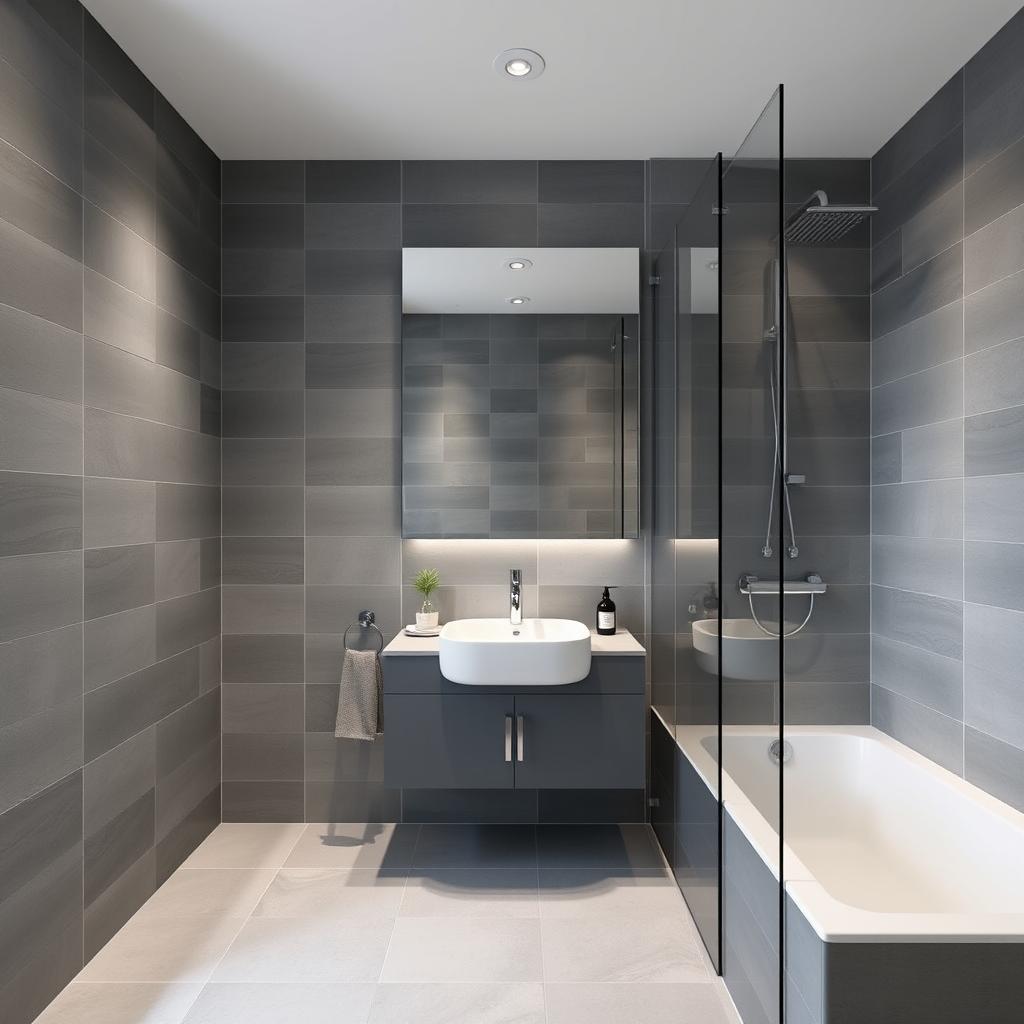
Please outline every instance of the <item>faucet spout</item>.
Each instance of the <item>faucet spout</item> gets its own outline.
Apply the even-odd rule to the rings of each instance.
[[[521,625],[523,616],[522,611],[521,578],[521,569],[510,569],[510,623],[513,625]]]

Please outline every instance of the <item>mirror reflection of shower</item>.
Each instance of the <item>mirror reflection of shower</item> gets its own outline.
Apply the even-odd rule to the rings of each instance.
[[[767,295],[765,309],[770,310],[762,340],[771,347],[769,364],[769,390],[773,424],[774,448],[765,538],[761,553],[764,558],[771,558],[775,552],[772,543],[776,490],[780,480],[782,491],[781,512],[788,528],[788,542],[784,541],[788,557],[794,559],[800,556],[789,491],[789,486],[806,483],[805,475],[788,472],[788,419],[787,410],[788,386],[783,377],[785,365],[783,347],[789,334],[783,328],[780,296],[789,294],[786,282],[780,278],[784,268],[779,258],[774,256],[766,267],[764,278]],[[839,240],[877,210],[875,206],[830,204],[826,192],[817,189],[785,223],[784,235],[786,244],[805,245],[827,244]]]

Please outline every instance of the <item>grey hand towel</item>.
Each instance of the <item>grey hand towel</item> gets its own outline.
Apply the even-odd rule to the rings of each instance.
[[[335,736],[339,738],[347,738],[373,741],[383,731],[382,710],[382,673],[379,658],[375,651],[346,650],[342,670]]]

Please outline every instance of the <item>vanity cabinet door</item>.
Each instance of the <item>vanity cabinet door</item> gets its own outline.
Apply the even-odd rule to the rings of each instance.
[[[603,789],[620,788],[640,789],[645,785],[644,698],[632,695],[543,695],[515,697],[517,721],[515,783],[517,788]]]
[[[510,695],[384,694],[385,758],[385,782],[388,786],[411,788],[514,788],[514,698]]]

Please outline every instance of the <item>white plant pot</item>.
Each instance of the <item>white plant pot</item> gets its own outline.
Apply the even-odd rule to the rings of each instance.
[[[416,612],[416,627],[420,630],[432,630],[438,628],[439,613],[435,611],[430,613]]]

